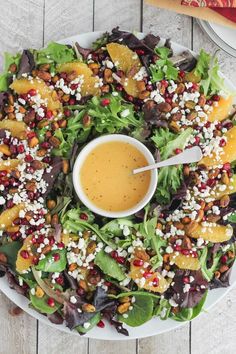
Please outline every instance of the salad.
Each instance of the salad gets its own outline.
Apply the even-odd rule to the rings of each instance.
[[[47,317],[52,323],[65,325],[83,335],[96,326],[102,328],[110,324],[120,333],[128,336],[128,327],[140,326],[154,317],[179,321],[191,320],[201,312],[208,293],[213,288],[229,286],[229,277],[235,258],[236,128],[233,106],[234,93],[227,88],[220,74],[218,59],[202,50],[197,59],[188,51],[178,54],[173,53],[170,40],[163,43],[157,35],[149,34],[141,40],[133,34],[115,29],[101,37],[88,49],[82,48],[77,42],[74,46],[52,43],[40,50],[28,49],[14,55],[5,54],[5,69],[0,78],[0,276],[7,277],[10,287],[29,299],[29,306]],[[78,201],[71,178],[74,161],[83,147],[94,138],[111,133],[127,134],[143,142],[158,160],[163,160],[193,146],[200,146],[204,158],[197,164],[164,167],[159,170],[157,189],[150,203],[137,214],[121,219],[108,219],[94,214]]]

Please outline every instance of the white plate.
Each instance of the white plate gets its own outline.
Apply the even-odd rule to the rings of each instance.
[[[231,28],[227,27],[214,23],[201,20],[197,20],[202,28],[207,34],[218,46],[231,55],[235,57],[236,57],[236,30]]]
[[[134,328],[125,326],[129,331],[129,337],[126,337],[116,332],[114,328],[107,323],[104,329],[96,327],[91,330],[83,337],[106,340],[122,340],[142,338],[159,334],[169,331],[181,326],[187,322],[181,323],[170,319],[163,321],[158,318],[154,318],[142,326]],[[68,333],[74,333],[79,337],[78,333],[74,331],[71,332],[65,325],[54,325],[44,316],[32,309],[28,307],[29,301],[24,297],[18,294],[14,290],[10,289],[6,279],[5,278],[0,278],[0,290],[11,300],[18,306],[22,308],[26,312],[37,319],[52,327]],[[236,263],[231,273],[231,286],[227,288],[216,289],[209,292],[204,308],[205,313],[207,311],[225,296],[236,283]],[[102,34],[102,32],[92,32],[71,37],[60,41],[62,43],[72,44],[77,40],[81,46],[89,47],[96,38]],[[188,48],[184,47],[172,42],[173,50],[177,54]],[[234,91],[236,91],[236,87],[227,79],[226,80],[227,86]],[[140,32],[137,36],[141,38],[143,36]]]

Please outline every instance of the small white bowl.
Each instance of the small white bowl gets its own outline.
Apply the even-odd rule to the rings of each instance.
[[[153,195],[156,189],[157,183],[157,169],[151,171],[151,178],[149,188],[145,196],[138,204],[131,208],[123,211],[113,212],[108,211],[100,208],[93,204],[88,198],[84,192],[81,185],[79,176],[81,168],[85,160],[92,150],[100,144],[116,141],[128,143],[137,148],[145,157],[149,165],[155,163],[154,157],[144,144],[137,140],[131,137],[125,135],[117,134],[113,134],[111,135],[105,135],[95,139],[88,143],[83,149],[78,156],[75,162],[73,169],[73,184],[76,192],[81,202],[92,211],[97,214],[110,218],[119,218],[128,216],[133,214],[137,212],[143,208],[149,202]]]

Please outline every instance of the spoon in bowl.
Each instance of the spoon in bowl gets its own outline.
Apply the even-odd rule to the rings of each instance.
[[[133,174],[136,174],[151,170],[156,169],[163,167],[176,165],[181,164],[185,164],[197,162],[201,160],[202,158],[202,153],[201,149],[197,146],[193,147],[185,150],[177,155],[174,156],[166,160],[156,163],[155,164],[146,166],[136,169],[133,170]]]

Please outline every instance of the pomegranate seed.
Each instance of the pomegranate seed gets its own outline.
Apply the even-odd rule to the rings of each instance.
[[[60,260],[60,254],[59,253],[55,253],[53,256],[54,261],[56,262]]]
[[[49,149],[50,147],[50,143],[45,141],[46,142],[43,142],[39,145],[44,149]]]
[[[224,147],[226,144],[226,140],[225,139],[221,139],[219,145],[220,147]]]
[[[195,144],[197,144],[197,146],[200,142],[200,137],[196,136],[195,136],[194,140],[195,138]]]
[[[47,302],[48,306],[53,307],[55,306],[55,302],[53,298],[48,298]]]
[[[53,112],[51,110],[47,110],[46,114],[46,118],[51,119],[53,116]]]
[[[133,265],[138,267],[142,267],[144,265],[144,261],[140,259],[136,259],[133,261]]]
[[[138,49],[134,51],[139,55],[144,55],[145,54],[144,50],[140,49]]]
[[[116,90],[120,92],[123,90],[123,86],[119,84],[116,85]]]
[[[198,254],[197,251],[192,251],[190,252],[193,258],[198,258]]]
[[[98,327],[103,328],[105,327],[105,323],[101,320],[100,320],[97,325]]]
[[[178,148],[175,149],[175,154],[180,154],[183,150]]]
[[[105,286],[109,287],[113,284],[111,282],[107,281],[105,281],[104,284]]]
[[[31,129],[35,128],[36,124],[35,122],[31,122],[28,124]]]
[[[233,123],[231,122],[226,122],[228,123],[224,124],[224,128],[228,129],[228,130],[232,128],[233,127]]]
[[[113,250],[110,254],[113,259],[117,259],[118,255],[117,251],[115,251]]]
[[[84,296],[85,294],[85,290],[83,288],[79,287],[76,291],[76,293],[80,296]]]
[[[37,239],[33,236],[31,239],[32,244],[37,244],[38,243],[38,239]]]
[[[69,105],[75,105],[76,101],[74,98],[70,98],[69,101]]]
[[[125,262],[125,258],[124,257],[118,256],[116,259],[116,261],[120,264],[124,264]]]
[[[147,84],[146,87],[147,92],[148,91],[152,91],[153,90],[153,86],[151,84]]]
[[[38,264],[39,260],[35,255],[32,260],[33,264],[36,265]]]
[[[183,255],[189,255],[190,251],[187,249],[182,249],[181,252]]]
[[[212,106],[213,102],[212,100],[207,100],[206,103],[207,105]]]
[[[52,159],[48,156],[44,157],[42,161],[45,163],[50,164],[51,160]]]
[[[29,259],[29,252],[25,250],[22,250],[20,253],[21,257],[25,259]]]
[[[23,153],[25,150],[23,145],[19,145],[18,147],[17,145],[17,152],[19,153]]]
[[[228,257],[225,255],[224,254],[221,258],[221,263],[226,264],[228,260]]]
[[[30,139],[36,136],[36,133],[34,132],[29,132],[27,135],[28,139]]]
[[[13,222],[14,225],[20,225],[21,223],[21,219],[18,217],[14,219]]]
[[[191,91],[196,91],[198,89],[198,85],[195,83],[193,83],[191,89]]]
[[[11,236],[12,240],[14,240],[14,241],[19,239],[21,236],[22,235],[21,232],[18,231],[18,232],[13,233]]]
[[[49,237],[49,245],[52,246],[55,244],[55,239],[53,237]]]
[[[231,169],[231,165],[228,161],[227,163],[223,164],[223,170],[228,171],[232,170]]]
[[[26,94],[22,94],[18,97],[21,98],[26,101],[28,100],[28,95]]]
[[[25,161],[30,163],[31,162],[33,161],[33,157],[31,155],[27,154],[25,157]]]
[[[14,145],[10,145],[10,150],[11,154],[16,154],[17,152],[17,147]]]
[[[9,210],[11,208],[15,205],[14,204],[12,200],[8,200],[6,206]]]
[[[165,99],[166,103],[171,104],[172,103],[172,99],[168,97],[168,98]]]
[[[38,115],[37,114],[35,119],[37,119],[35,120],[39,122],[45,118]]]
[[[169,86],[169,85],[168,81],[164,80],[161,80],[160,84],[161,82],[161,86],[162,86],[166,88]]]
[[[71,84],[71,86],[70,86],[72,90],[76,90],[78,88],[78,84]]]
[[[201,191],[206,189],[207,186],[206,183],[201,183],[200,188]]]
[[[178,75],[182,78],[186,77],[185,76],[185,72],[181,70]]]
[[[95,269],[91,269],[89,273],[92,275],[97,275],[98,273],[99,272]]]
[[[33,200],[35,195],[34,196],[34,192],[31,192],[31,191],[27,193],[29,199],[32,200]]]
[[[0,170],[0,177],[5,177],[7,175],[7,171],[6,170],[2,170],[1,172]]]
[[[130,95],[126,95],[125,98],[127,101],[133,102],[134,101],[134,97]]]
[[[153,274],[153,272],[145,271],[143,274],[143,276],[145,279],[150,278]]]
[[[179,245],[174,245],[174,250],[180,252],[181,250],[181,246]]]
[[[156,287],[159,285],[159,279],[157,277],[152,280],[152,284],[155,288]]]
[[[9,145],[10,141],[10,139],[9,138],[5,138],[4,137],[3,142],[5,145]]]
[[[110,99],[106,98],[104,98],[103,100],[102,98],[100,105],[101,103],[101,106],[105,107],[109,105],[110,103]]]
[[[64,283],[64,279],[61,275],[57,278],[56,279],[56,283],[60,285],[63,285]]]
[[[71,113],[72,112],[68,109],[66,109],[64,110],[64,114],[66,117],[70,117]]]
[[[37,93],[38,92],[34,89],[30,89],[27,94],[30,96],[35,96]]]
[[[57,245],[59,249],[63,249],[65,246],[63,242],[58,243]]]
[[[61,72],[60,75],[60,77],[64,79],[64,81],[67,77],[67,74],[65,72]]]
[[[183,276],[183,281],[185,284],[189,284],[190,280],[189,277],[185,276],[184,278]]]
[[[212,178],[210,179],[208,179],[207,184],[207,186],[212,187],[214,187],[216,184],[216,180]]]
[[[206,128],[209,128],[211,124],[210,122],[207,122],[205,125]]]
[[[217,102],[220,100],[220,96],[215,94],[216,95],[214,95],[210,98],[214,101],[218,101]]]
[[[3,187],[8,187],[10,184],[8,180],[3,180],[2,179],[1,184],[5,186]]]
[[[85,213],[81,213],[80,215],[80,219],[84,220],[88,220],[88,215]]]

